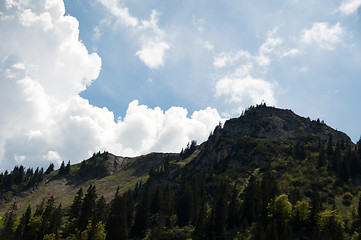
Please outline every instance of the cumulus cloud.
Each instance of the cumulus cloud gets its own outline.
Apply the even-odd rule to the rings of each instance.
[[[281,48],[283,41],[281,38],[275,36],[277,29],[269,32],[265,41],[259,46],[257,54],[253,55],[250,52],[243,50],[232,51],[227,53],[223,52],[214,57],[213,65],[217,68],[229,67],[233,67],[233,70],[220,78],[215,85],[215,97],[223,97],[225,101],[233,106],[232,111],[239,113],[247,106],[261,103],[263,101],[270,105],[275,105],[276,103],[275,91],[277,88],[277,83],[264,80],[263,77],[253,77],[256,76],[263,76],[267,71],[273,59],[281,59],[285,57],[297,56],[300,52],[298,49]]]
[[[333,50],[335,49],[335,45],[341,42],[344,31],[340,24],[338,23],[333,26],[328,26],[330,25],[326,22],[317,22],[313,24],[311,29],[305,29],[304,28],[303,33],[301,38],[304,43],[309,44],[317,44],[320,48],[328,50]]]
[[[266,66],[270,65],[271,61],[269,56],[274,53],[277,47],[281,44],[282,44],[282,39],[273,36],[277,30],[275,30],[268,33],[268,37],[264,43],[260,46],[259,50],[259,54],[256,58],[257,61],[260,66]]]
[[[152,10],[149,20],[140,20],[129,13],[129,9],[124,7],[119,7],[119,1],[115,0],[99,0],[97,1],[107,8],[110,12],[119,21],[117,21],[120,25],[128,27],[133,30],[139,40],[139,44],[141,49],[136,52],[136,54],[139,58],[148,67],[152,69],[156,69],[164,65],[165,61],[166,51],[171,47],[167,40],[167,35],[165,31],[159,28],[158,24],[159,18],[157,10]]]
[[[215,56],[213,60],[213,65],[218,68],[233,66],[239,64],[241,61],[243,65],[245,63],[250,63],[255,64],[261,67],[265,67],[269,66],[273,58],[293,57],[301,53],[300,49],[295,49],[281,48],[283,41],[281,38],[275,36],[278,30],[276,29],[268,32],[266,40],[262,43],[258,50],[257,54],[253,55],[249,52],[244,50],[239,50],[227,52],[222,52]]]
[[[350,15],[356,12],[361,6],[361,0],[350,0],[346,1],[343,1],[340,6],[338,10],[342,13],[346,15]]]
[[[119,1],[117,0],[98,0],[100,3],[107,7],[107,8],[111,13],[112,15],[116,16],[120,24],[131,27],[134,27],[138,25],[138,20],[137,18],[132,16],[129,12],[129,9],[125,7],[119,7],[118,5]]]
[[[164,65],[165,57],[165,53],[170,47],[168,43],[164,40],[166,36],[165,32],[158,27],[158,22],[159,20],[157,11],[153,10],[150,17],[150,21],[143,20],[139,28],[142,32],[149,32],[146,34],[142,34],[141,39],[141,50],[137,51],[136,54],[148,67],[152,69],[156,69],[160,66]]]
[[[216,84],[216,96],[219,97],[224,96],[229,104],[230,103],[236,104],[237,108],[236,111],[240,112],[246,107],[253,104],[257,104],[265,101],[269,105],[276,105],[276,100],[274,94],[276,83],[271,83],[265,80],[261,79],[254,78],[249,74],[245,76],[240,75],[226,76],[220,79]]]
[[[78,21],[70,16],[65,16],[64,3],[60,0],[42,0],[33,5],[26,1],[18,1],[14,0],[1,7],[0,29],[2,29],[0,51],[0,125],[0,170],[11,169],[16,163],[31,167],[38,166],[47,167],[50,161],[58,164],[63,160],[71,160],[73,164],[89,157],[93,152],[107,150],[119,155],[135,155],[147,153],[151,151],[179,151],[190,140],[204,141],[209,133],[221,119],[216,110],[209,108],[195,112],[188,118],[186,109],[173,107],[165,112],[159,108],[152,109],[135,101],[131,102],[123,119],[116,119],[110,110],[90,105],[88,101],[78,95],[99,76],[102,61],[97,54],[88,52],[79,39]],[[128,19],[131,25],[132,19],[130,15]],[[150,26],[156,22],[149,21]],[[145,22],[142,27],[147,28]]]

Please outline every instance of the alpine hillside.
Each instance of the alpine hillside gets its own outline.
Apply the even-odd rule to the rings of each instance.
[[[328,126],[322,121],[299,116],[290,110],[279,109],[262,104],[246,109],[239,118],[231,119],[217,126],[206,141],[199,145],[193,140],[179,153],[153,153],[133,158],[116,156],[108,152],[96,153],[89,159],[74,165],[63,163],[58,171],[51,164],[48,169],[26,169],[20,166],[0,174],[0,239],[11,239],[318,239],[361,239],[361,203],[359,193],[361,186],[361,140],[355,145],[347,135]]]

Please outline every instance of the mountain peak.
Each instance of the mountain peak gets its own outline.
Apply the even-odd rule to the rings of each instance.
[[[283,141],[296,139],[299,138],[307,138],[313,142],[320,141],[324,142],[328,141],[331,135],[334,142],[340,141],[351,142],[351,138],[344,133],[336,130],[326,125],[323,121],[318,120],[313,120],[299,116],[290,110],[276,108],[263,105],[252,106],[245,111],[240,117],[226,121],[222,130],[222,135],[227,136],[246,135],[258,138],[264,138],[272,140],[279,140]]]

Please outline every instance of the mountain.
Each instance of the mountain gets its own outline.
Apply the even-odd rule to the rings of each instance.
[[[361,141],[355,145],[346,134],[331,128],[322,121],[301,117],[289,110],[280,109],[263,104],[249,107],[239,118],[230,119],[222,125],[216,126],[206,142],[198,145],[193,141],[180,153],[152,153],[134,158],[120,157],[107,152],[94,154],[91,158],[75,165],[64,165],[58,171],[46,170],[26,171],[21,166],[6,174],[0,174],[0,215],[3,219],[0,236],[17,239],[26,239],[25,235],[30,233],[31,239],[110,239],[334,239],[358,239],[361,219],[361,207],[358,203],[361,180]],[[53,228],[49,229],[43,225],[45,221]],[[16,202],[18,210],[13,210]],[[29,209],[36,210],[33,214]]]
[[[248,109],[239,118],[227,120],[220,134],[223,137],[230,137],[246,135],[257,138],[265,138],[270,140],[285,141],[294,140],[300,138],[308,138],[313,142],[320,140],[324,143],[328,142],[330,135],[335,143],[339,141],[351,142],[351,139],[344,133],[333,129],[319,120],[320,119],[312,121],[308,118],[305,118],[297,115],[290,110],[285,110],[272,107],[268,107],[265,105],[261,105],[256,107],[252,107]]]

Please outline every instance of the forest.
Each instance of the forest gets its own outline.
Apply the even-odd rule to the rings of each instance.
[[[0,219],[0,239],[87,239],[91,240],[112,239],[208,239],[212,240],[229,239],[279,240],[298,239],[361,239],[361,200],[359,195],[361,174],[361,139],[357,144],[347,141],[334,141],[331,134],[326,141],[310,137],[301,137],[288,141],[278,141],[244,135],[231,137],[216,133],[223,130],[218,127],[210,136],[207,144],[197,145],[195,141],[190,144],[174,159],[168,157],[149,171],[149,178],[146,182],[138,181],[134,188],[121,192],[119,188],[108,201],[102,196],[98,195],[96,186],[91,184],[86,188],[79,188],[69,207],[65,207],[52,196],[35,207],[28,206],[26,211],[19,212],[16,203],[12,205]],[[43,174],[43,170],[25,170],[22,166],[14,168],[13,172],[0,174],[1,194],[16,186],[29,187],[41,181],[41,177],[56,171],[55,177],[62,178],[70,174],[70,162],[66,167],[63,161],[61,169],[55,171],[52,165]],[[88,178],[93,175],[99,179],[103,175],[83,161],[76,173]],[[108,152],[92,155],[98,161],[105,160]],[[219,159],[206,161],[211,153],[206,150],[215,152]]]

